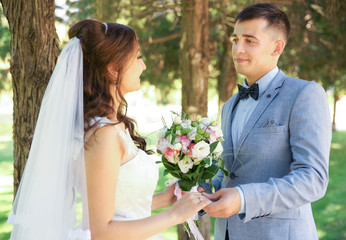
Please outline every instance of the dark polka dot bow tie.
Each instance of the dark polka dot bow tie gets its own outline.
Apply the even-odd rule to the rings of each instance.
[[[246,88],[238,84],[239,95],[240,99],[246,99],[250,96],[255,100],[257,100],[259,95],[259,88],[257,83],[256,83],[247,88]]]

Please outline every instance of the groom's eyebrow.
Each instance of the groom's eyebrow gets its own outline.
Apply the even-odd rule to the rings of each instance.
[[[241,35],[242,37],[253,38],[259,40],[256,36],[249,34],[243,34]],[[231,39],[233,37],[238,37],[238,35],[234,33],[231,35]]]

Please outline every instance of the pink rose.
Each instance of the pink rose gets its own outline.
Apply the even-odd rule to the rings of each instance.
[[[182,136],[177,136],[177,137],[180,141],[180,142],[182,145],[182,150],[184,154],[187,154],[189,145],[190,145],[191,141],[186,135]]]
[[[163,154],[165,153],[169,146],[170,145],[169,140],[168,140],[165,138],[161,138],[158,143],[157,147],[157,151],[158,150]]]
[[[192,155],[192,151],[193,147],[197,144],[195,143],[191,143],[188,148],[189,148],[189,150],[187,154],[187,155],[191,156]]]
[[[210,143],[212,143],[218,140],[218,138],[215,131],[212,130],[211,127],[208,127],[205,131],[211,135],[209,135],[209,139]]]
[[[178,163],[179,159],[179,150],[173,150],[170,148],[168,148],[164,154],[165,158],[170,162],[175,164]]]

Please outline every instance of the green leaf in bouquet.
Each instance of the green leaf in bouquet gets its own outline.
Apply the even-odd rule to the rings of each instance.
[[[163,163],[161,162],[163,161],[157,161],[154,163],[159,164]]]
[[[188,114],[186,113],[182,113],[182,114],[181,118],[184,119],[186,119],[187,121],[188,117]]]
[[[162,162],[165,168],[168,170],[174,171],[175,169],[175,165],[169,162],[168,161],[164,156],[163,154],[162,157]]]
[[[173,145],[175,140],[177,136],[176,134],[172,134],[171,144]]]
[[[179,187],[184,191],[190,191],[191,189],[195,184],[191,181],[183,179],[182,179],[178,181]]]
[[[223,160],[221,159],[219,159],[220,165],[221,168],[224,169],[225,164]]]
[[[174,172],[170,172],[170,174],[174,177],[179,179],[180,178],[181,178],[180,174],[178,174]]]
[[[170,173],[166,168],[163,172],[163,176],[165,176]]]
[[[206,183],[206,180],[204,179],[200,179],[198,183],[201,187],[203,185]]]
[[[224,172],[223,173],[227,176],[229,176],[229,172],[225,169],[223,168],[219,168],[222,169],[220,170]]]
[[[206,165],[210,165],[210,159],[208,158],[204,158],[202,162],[199,164],[205,166]]]
[[[207,168],[203,171],[203,175],[200,177],[203,179],[210,179],[214,177],[217,173],[219,169],[219,167],[215,165],[210,166],[209,168]]]
[[[189,179],[192,180],[194,178],[195,172],[189,172],[186,174],[183,175],[185,176]]]
[[[165,133],[165,138],[167,138],[171,133],[170,129],[169,131],[168,129]]]
[[[210,153],[213,153],[219,143],[220,142],[217,141],[213,142],[210,146]]]

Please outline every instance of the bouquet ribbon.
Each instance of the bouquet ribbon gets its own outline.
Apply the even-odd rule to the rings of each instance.
[[[195,223],[194,220],[198,220],[198,213],[195,214],[195,215],[186,221],[191,231],[191,232],[196,240],[204,240],[204,239],[201,233]],[[182,191],[179,186],[178,181],[175,186],[175,190],[174,193],[178,201],[182,196]],[[197,185],[190,190],[190,192],[198,192],[197,189]],[[190,234],[188,230],[187,232],[190,238]]]

